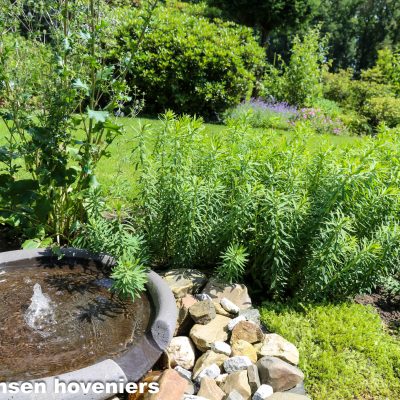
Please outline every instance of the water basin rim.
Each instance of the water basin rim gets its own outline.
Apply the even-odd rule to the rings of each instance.
[[[56,376],[60,381],[67,382],[76,381],[77,377],[83,377],[102,382],[107,375],[111,381],[118,379],[129,381],[138,381],[155,363],[167,347],[172,339],[175,330],[177,318],[177,310],[174,297],[169,287],[160,276],[153,271],[149,271],[146,288],[154,306],[154,315],[150,329],[140,342],[127,352],[121,355],[78,370]],[[8,266],[15,268],[22,268],[34,260],[58,257],[50,249],[27,249],[0,253],[0,268]],[[93,254],[85,250],[70,248],[65,248],[60,250],[64,257],[91,260],[98,262],[107,267],[111,267],[115,262],[111,256],[104,254]],[[51,399],[64,399],[73,400],[82,398],[82,393],[67,396],[63,394],[58,396],[49,392],[47,397],[42,394],[38,395],[42,400]],[[106,399],[110,395],[100,395],[91,393],[84,398],[96,400]],[[13,399],[17,400],[24,399],[37,399],[31,395],[13,395]],[[55,377],[45,377],[39,380],[48,383],[54,382]],[[0,394],[0,400],[9,399],[9,395]]]

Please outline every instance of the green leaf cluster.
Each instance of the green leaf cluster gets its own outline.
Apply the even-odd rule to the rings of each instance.
[[[153,132],[143,129],[138,132],[138,193],[133,205],[152,257],[160,263],[182,267],[216,267],[219,275],[229,280],[247,279],[251,281],[253,290],[262,296],[283,298],[292,296],[316,300],[325,298],[337,299],[372,290],[387,276],[394,276],[399,270],[400,231],[398,218],[400,206],[398,151],[400,147],[398,132],[382,129],[377,137],[355,141],[351,147],[337,148],[326,145],[311,149],[307,144],[310,131],[308,125],[299,123],[289,136],[281,136],[273,131],[260,131],[256,135],[244,121],[234,121],[228,130],[212,134],[203,132],[204,127],[200,119],[178,118],[168,112],[162,120],[162,125]]]

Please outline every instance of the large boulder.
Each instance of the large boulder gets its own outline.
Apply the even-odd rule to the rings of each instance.
[[[262,358],[256,363],[259,370],[260,379],[262,384],[267,384],[273,387],[275,393],[276,392],[285,391],[291,389],[304,380],[304,375],[300,369],[276,357],[267,357]]]
[[[178,313],[177,324],[174,336],[186,336],[189,332],[191,328],[194,324],[193,320],[190,315],[189,308],[198,301],[194,296],[190,295],[185,296],[177,299],[176,302]]]
[[[242,371],[234,372],[228,375],[225,382],[222,387],[225,393],[231,393],[232,391],[236,391],[246,400],[251,399],[251,389],[248,380],[247,371]]]
[[[229,358],[228,359],[224,361],[224,369],[228,374],[242,370],[246,370],[247,371],[248,366],[252,365],[251,361],[248,357],[244,356],[237,356]]]
[[[280,358],[285,361],[298,366],[299,360],[299,352],[295,345],[285,339],[281,336],[277,334],[268,334],[264,336],[262,344],[258,350],[258,353],[261,357],[266,356],[276,357]]]
[[[200,385],[200,389],[198,393],[197,394],[198,396],[203,397],[209,400],[223,400],[225,396],[225,392],[218,386],[214,379],[208,377],[204,377],[201,381]]]
[[[171,342],[169,346],[166,351],[169,359],[170,366],[173,368],[179,366],[188,370],[192,369],[195,363],[195,347],[192,341],[189,337],[182,336],[172,338]]]
[[[220,315],[216,315],[216,317],[209,323],[205,325],[197,324],[193,326],[190,332],[190,336],[196,346],[200,351],[204,352],[210,349],[212,343],[219,341],[225,342],[228,338],[228,334],[227,325],[231,319]]]
[[[172,369],[167,369],[162,375],[159,381],[159,392],[152,394],[147,398],[150,400],[174,400],[183,398],[184,395],[188,387],[188,383],[187,379],[183,378],[179,373]]]
[[[246,356],[254,363],[258,362],[257,361],[257,353],[255,349],[249,342],[242,340],[238,340],[232,344],[232,356]]]
[[[206,284],[207,280],[206,276],[201,272],[197,270],[193,269],[174,269],[167,272],[163,275],[163,278],[170,288],[176,298],[181,298],[189,294],[194,294],[202,288]]]
[[[249,321],[241,321],[232,329],[231,344],[239,340],[243,340],[248,342],[252,344],[263,341],[264,335],[259,325],[253,323]]]
[[[251,389],[252,393],[255,393],[261,385],[258,369],[256,365],[252,364],[253,365],[248,366],[247,371],[249,384]]]
[[[205,287],[201,293],[209,295],[214,301],[220,302],[224,298],[229,300],[241,309],[249,309],[252,305],[251,299],[249,296],[248,291],[246,286],[242,284],[227,284],[219,281],[215,279],[210,279],[210,280]]]
[[[216,312],[214,304],[211,300],[206,300],[204,301],[200,301],[194,304],[189,308],[189,312],[192,318],[197,324],[201,324],[205,325],[212,321],[216,316]]]

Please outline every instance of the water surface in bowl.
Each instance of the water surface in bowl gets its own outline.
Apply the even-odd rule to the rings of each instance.
[[[126,351],[142,337],[150,324],[151,306],[148,297],[144,295],[134,301],[123,301],[109,291],[111,283],[106,274],[93,262],[68,263],[62,262],[57,265],[48,265],[13,267],[0,267],[0,381],[12,381],[33,379],[56,375],[88,366]]]

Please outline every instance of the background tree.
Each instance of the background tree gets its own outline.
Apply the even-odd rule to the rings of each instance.
[[[296,0],[292,1],[284,0],[213,0],[208,0],[211,6],[219,7],[224,13],[228,17],[240,23],[260,29],[263,44],[266,44],[269,36],[273,31],[283,26],[287,29],[299,26],[308,21],[320,4],[320,0]]]

